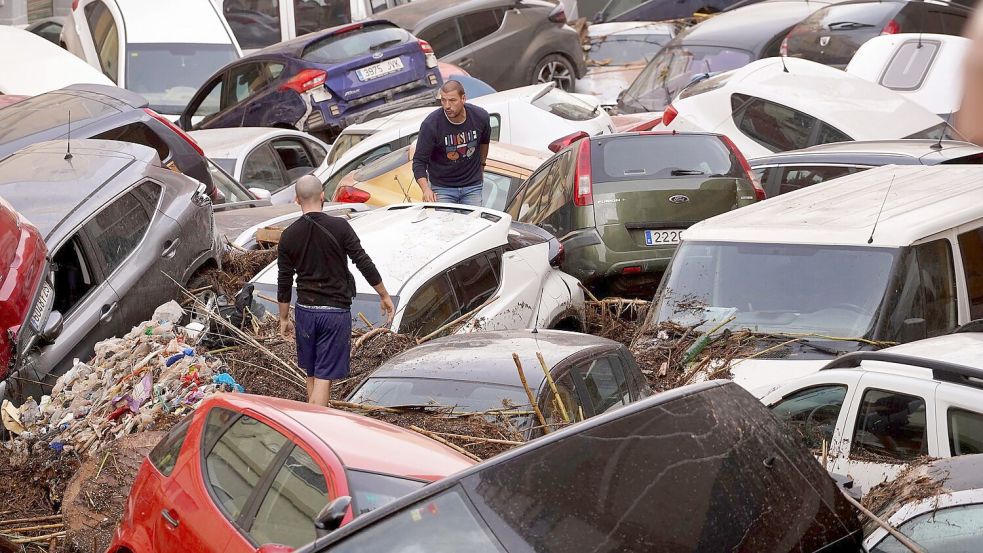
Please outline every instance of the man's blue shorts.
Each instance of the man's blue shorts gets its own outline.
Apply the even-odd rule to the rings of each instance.
[[[350,369],[350,342],[352,325],[350,310],[328,307],[314,307],[297,304],[295,308],[295,326],[298,361],[299,367],[305,370],[308,376],[323,380],[336,380],[348,377]]]

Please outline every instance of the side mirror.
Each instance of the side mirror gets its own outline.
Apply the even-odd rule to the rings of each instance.
[[[330,532],[339,528],[350,506],[352,499],[350,496],[340,496],[327,504],[317,515],[314,522],[317,529]]]
[[[921,318],[910,318],[904,320],[901,335],[901,343],[907,343],[927,338],[927,327],[925,319]]]
[[[268,190],[256,187],[253,187],[248,189],[257,199],[262,200],[267,200],[271,199],[272,195],[270,191]]]
[[[63,317],[61,313],[53,310],[50,313],[46,321],[43,329],[40,335],[42,339],[49,343],[53,343],[63,330]]]

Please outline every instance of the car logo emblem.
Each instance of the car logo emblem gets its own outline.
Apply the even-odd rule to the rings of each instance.
[[[690,201],[689,197],[684,195],[673,195],[668,198],[668,201],[672,203],[679,204],[686,203]]]
[[[819,38],[819,46],[824,47],[828,45],[830,41],[830,37],[828,36],[823,36]]]
[[[380,59],[383,57],[384,53],[382,52],[377,52],[372,55],[373,59]],[[828,43],[828,38],[827,41]]]

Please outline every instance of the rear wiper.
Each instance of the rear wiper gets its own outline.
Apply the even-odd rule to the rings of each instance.
[[[394,40],[385,41],[381,43],[374,45],[369,48],[370,51],[380,50],[403,42],[403,39],[392,39]]]
[[[844,21],[834,22],[827,25],[827,28],[831,30],[847,30],[870,27],[874,27],[874,25],[865,23],[858,22]]]
[[[697,170],[677,169],[673,169],[670,173],[671,176],[682,176],[699,175],[703,175],[705,172]]]

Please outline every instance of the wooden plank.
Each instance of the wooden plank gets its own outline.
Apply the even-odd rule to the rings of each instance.
[[[284,229],[280,227],[266,227],[259,229],[256,233],[256,241],[267,244],[278,244],[281,235]]]

